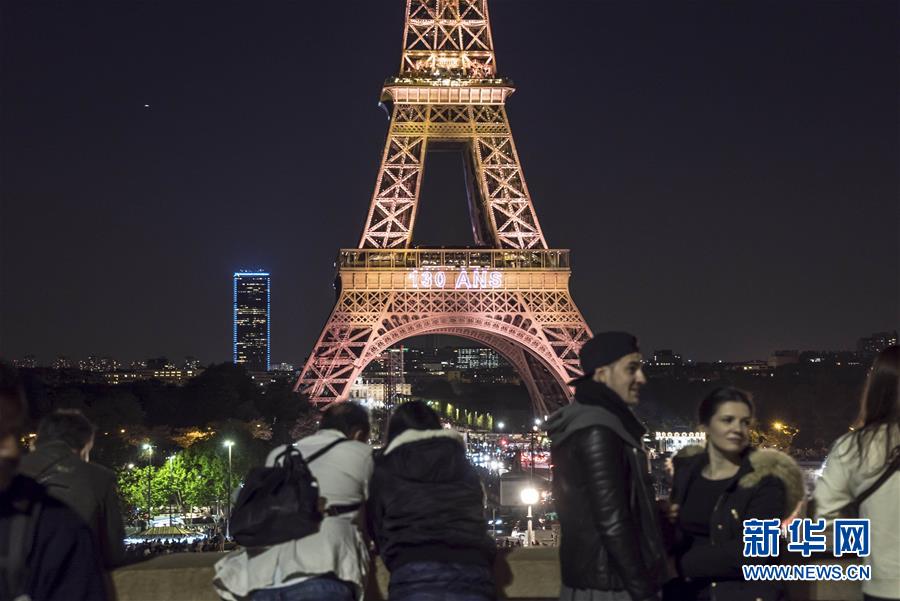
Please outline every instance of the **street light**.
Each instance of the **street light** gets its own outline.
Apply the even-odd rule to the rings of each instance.
[[[172,476],[172,462],[177,457],[173,454],[167,457],[169,476],[168,480],[170,484],[170,489],[168,494],[169,498],[169,526],[172,527],[172,501],[173,491],[171,490]]]
[[[505,425],[506,424],[502,421],[500,421],[496,423],[498,431],[502,431],[504,429]]]
[[[532,506],[539,501],[539,493],[535,488],[531,487],[521,489],[520,498],[523,503],[527,505],[527,534],[525,546],[531,547],[534,542],[534,538],[532,520],[533,516],[532,511]]]
[[[542,421],[538,418],[535,418],[531,433],[530,444],[530,459],[531,461],[530,472],[532,483],[534,479],[535,459],[535,433],[538,432],[538,427]]]
[[[232,462],[232,449],[234,445],[234,442],[230,440],[225,440],[223,444],[228,450],[228,466],[226,498],[227,505],[226,520],[226,531],[225,536],[226,540],[230,538],[231,499]]]
[[[147,526],[149,529],[152,518],[152,502],[151,479],[151,471],[153,470],[147,469],[147,501],[148,521]],[[146,443],[141,446],[147,455],[147,464],[148,468],[152,466],[152,457],[154,448],[150,443]]]

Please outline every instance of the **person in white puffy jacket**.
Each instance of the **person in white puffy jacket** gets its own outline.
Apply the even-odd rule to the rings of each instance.
[[[841,510],[870,488],[890,468],[893,473],[859,506],[859,517],[871,519],[871,554],[864,560],[872,569],[872,579],[863,583],[864,598],[868,601],[889,600],[900,600],[900,472],[890,464],[900,451],[900,399],[897,394],[900,383],[900,347],[894,345],[882,351],[876,359],[870,373],[862,399],[859,419],[853,430],[837,440],[829,453],[821,478],[817,481],[814,493],[816,516],[831,519],[841,517]]]

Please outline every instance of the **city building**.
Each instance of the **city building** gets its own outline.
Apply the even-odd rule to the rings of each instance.
[[[656,431],[654,435],[658,451],[662,453],[677,453],[681,448],[691,445],[705,445],[706,440],[706,436],[704,432],[666,432]]]
[[[456,367],[462,370],[485,369],[495,369],[499,367],[501,363],[500,355],[492,349],[488,348],[458,348],[456,351]]]
[[[139,381],[156,380],[168,384],[179,386],[183,386],[187,381],[203,372],[203,369],[192,369],[186,368],[182,369],[170,368],[161,369],[120,370],[108,372],[104,372],[103,376],[105,383],[112,385],[116,385]]]
[[[725,368],[729,371],[736,371],[746,373],[751,375],[770,376],[772,368],[770,365],[769,361],[755,360],[748,360],[750,361],[732,362],[725,364]],[[793,361],[790,363],[795,363],[798,361]]]
[[[26,354],[25,356],[19,359],[13,359],[13,365],[17,368],[23,368],[32,369],[37,367],[36,358],[33,354]]]
[[[851,351],[803,351],[800,355],[800,363],[805,364],[813,364],[843,367],[841,366],[854,367],[862,365],[861,356],[859,353]]]
[[[898,344],[898,334],[896,330],[889,332],[883,332],[873,333],[872,336],[860,338],[857,343],[857,351],[861,357],[868,358],[873,357],[889,346]]]
[[[382,381],[368,381],[360,377],[351,385],[350,392],[350,400],[355,401],[370,407],[380,407],[384,404],[389,392],[387,383]],[[399,382],[394,384],[395,392],[396,396],[402,396],[409,397],[412,393],[412,385],[408,383],[403,383]]]
[[[269,372],[270,357],[270,273],[258,271],[240,271],[233,274],[233,362],[238,365],[242,365],[250,372]]]
[[[60,355],[54,361],[52,365],[53,369],[61,370],[64,369],[71,369],[73,364],[71,360],[68,357]]]
[[[84,371],[103,373],[109,373],[118,370],[121,366],[118,360],[108,356],[100,357],[89,355],[86,359],[80,360],[78,364],[79,368]]]
[[[770,356],[767,361],[768,366],[773,369],[787,365],[795,364],[799,363],[800,354],[798,350],[776,350]]]
[[[652,357],[652,366],[657,367],[674,367],[683,365],[682,356],[669,349],[663,349],[661,350],[654,350]]]

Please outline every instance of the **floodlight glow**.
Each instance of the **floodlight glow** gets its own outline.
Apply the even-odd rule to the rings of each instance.
[[[528,505],[533,505],[537,503],[539,499],[539,494],[537,490],[533,488],[529,487],[521,490],[520,494],[520,498],[523,504]]]

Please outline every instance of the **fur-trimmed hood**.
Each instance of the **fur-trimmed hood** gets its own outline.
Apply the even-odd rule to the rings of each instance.
[[[803,474],[795,460],[785,453],[775,449],[767,448],[753,448],[746,454],[744,461],[745,465],[741,469],[744,473],[740,477],[737,483],[738,487],[747,489],[752,488],[765,478],[771,476],[778,478],[783,483],[786,494],[784,518],[790,515],[806,495],[805,482]],[[673,461],[676,465],[680,462],[705,453],[707,447],[699,445],[690,445],[683,448],[673,457]]]
[[[463,435],[453,429],[427,430],[422,430],[408,429],[397,436],[385,449],[384,455],[387,455],[399,447],[403,445],[424,440],[445,438],[458,441],[461,445],[465,445]]]
[[[387,446],[377,464],[403,480],[421,482],[449,482],[463,478],[469,468],[465,453],[464,437],[458,432],[446,429],[424,430],[414,430],[410,429],[400,434]]]

